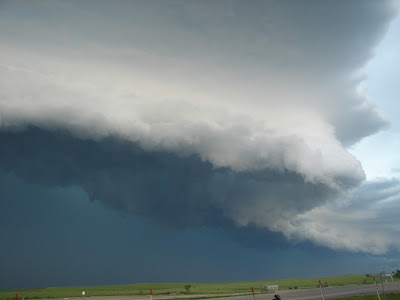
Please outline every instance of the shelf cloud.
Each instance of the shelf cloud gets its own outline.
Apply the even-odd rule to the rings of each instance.
[[[361,69],[373,55],[374,48],[383,36],[395,12],[393,2],[337,1],[256,2],[250,6],[240,1],[202,2],[181,1],[161,2],[121,2],[118,7],[102,1],[96,11],[91,9],[91,2],[67,3],[60,1],[50,5],[44,1],[27,17],[18,7],[18,2],[1,4],[0,35],[0,167],[31,183],[47,185],[80,186],[95,200],[113,208],[148,217],[158,225],[172,229],[205,226],[222,226],[227,222],[238,228],[251,226],[281,233],[291,240],[306,240],[335,249],[382,253],[390,247],[390,237],[374,235],[372,239],[361,238],[364,228],[351,220],[344,222],[334,220],[333,213],[341,215],[345,208],[336,199],[346,199],[347,208],[359,213],[362,225],[370,212],[368,208],[376,199],[363,200],[368,190],[378,188],[369,182],[354,191],[366,178],[361,164],[346,148],[390,125],[359,87],[364,78]],[[353,229],[344,234],[340,228],[348,225]],[[389,181],[390,185],[398,187],[398,181]]]

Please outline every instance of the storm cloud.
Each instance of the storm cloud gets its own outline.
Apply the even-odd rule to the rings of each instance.
[[[291,223],[291,228],[287,231],[289,235],[291,231],[295,236],[300,235],[306,235],[308,239],[313,240],[318,244],[326,246],[335,249],[348,249],[353,251],[368,252],[375,254],[382,254],[394,249],[399,249],[400,245],[398,239],[394,238],[399,234],[398,217],[400,194],[400,183],[398,179],[393,178],[391,179],[382,179],[366,182],[358,189],[353,191],[339,201],[329,203],[309,211],[296,217],[296,220]]]
[[[80,186],[94,199],[114,208],[150,218],[155,223],[172,229],[205,226],[221,226],[230,221],[238,227],[252,226],[283,234],[289,239],[308,240],[333,248],[382,253],[388,246],[377,247],[375,239],[366,247],[363,240],[339,243],[330,235],[316,234],[314,229],[326,220],[312,217],[317,208],[325,209],[336,200],[345,197],[366,179],[361,164],[347,151],[347,147],[386,127],[388,123],[359,87],[363,79],[362,68],[372,56],[374,48],[383,36],[396,11],[393,2],[331,1],[254,2],[251,6],[239,1],[203,2],[120,2],[118,7],[102,1],[94,11],[91,2],[67,3],[61,1],[51,5],[44,1],[38,6],[5,1],[0,7],[0,50],[0,167],[31,183],[46,185]],[[24,8],[30,6],[30,15]]]
[[[30,128],[21,132],[2,132],[0,136],[3,146],[0,152],[0,164],[2,168],[29,182],[43,185],[80,186],[88,193],[92,200],[98,200],[107,205],[125,211],[148,217],[163,227],[172,228],[199,227],[204,225],[219,226],[228,220],[233,221],[240,225],[268,225],[272,230],[279,220],[287,220],[301,212],[307,211],[315,205],[325,202],[331,194],[336,195],[337,191],[322,184],[305,183],[301,175],[287,171],[279,172],[268,170],[249,172],[236,172],[226,168],[214,168],[209,162],[203,162],[196,156],[181,158],[175,154],[157,151],[145,151],[136,145],[112,138],[97,141],[76,139],[66,132],[49,132],[36,128]]]

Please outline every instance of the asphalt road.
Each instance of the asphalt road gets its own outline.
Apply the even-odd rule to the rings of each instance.
[[[353,285],[338,287],[331,287],[323,288],[323,291],[325,299],[333,299],[342,297],[371,294],[376,294],[376,289],[374,284],[365,284],[363,285]],[[303,300],[322,299],[321,292],[319,288],[314,289],[294,290],[277,291],[279,292],[275,292],[280,295],[283,300]],[[384,284],[384,288],[386,293],[396,292],[400,294],[400,282],[389,282]],[[272,294],[259,294],[255,296],[256,300],[270,300],[274,298]],[[224,300],[253,300],[251,296],[239,296],[233,297],[224,298]],[[383,300],[383,293],[381,284],[378,284],[379,293],[381,294],[381,299]]]

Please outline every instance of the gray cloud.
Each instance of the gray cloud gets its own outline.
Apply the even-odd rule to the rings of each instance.
[[[286,171],[278,172],[267,169],[248,172],[239,172],[226,168],[215,168],[208,162],[203,162],[198,156],[180,157],[175,154],[162,151],[145,151],[136,144],[112,137],[96,141],[76,138],[65,130],[47,131],[32,127],[25,130],[5,131],[0,132],[0,168],[34,184],[56,186],[80,186],[87,192],[91,200],[99,201],[105,205],[121,211],[144,216],[163,228],[172,229],[194,228],[205,226],[223,228],[228,235],[246,245],[261,247],[271,247],[272,238],[276,247],[307,240],[336,249],[378,253],[385,253],[391,246],[398,247],[393,239],[397,233],[395,227],[398,218],[394,213],[399,202],[400,189],[398,180],[369,182],[349,195],[327,185],[305,182],[301,175]],[[274,232],[282,233],[290,240],[286,243]],[[346,182],[343,177],[342,187],[352,186],[353,182]],[[257,237],[253,242],[252,236]]]
[[[318,1],[287,2],[278,5],[270,2],[256,2],[251,5],[233,1],[225,1],[212,6],[208,3],[184,2],[157,3],[121,2],[117,8],[107,3],[97,3],[96,10],[92,11],[90,4],[85,2],[79,5],[65,4],[36,6],[7,3],[3,4],[3,41],[2,62],[10,68],[3,69],[3,78],[15,81],[13,74],[22,79],[15,86],[3,85],[7,97],[16,93],[14,87],[25,86],[24,92],[30,95],[38,90],[28,90],[41,86],[40,92],[45,93],[52,89],[57,96],[62,96],[72,88],[77,97],[94,96],[100,114],[111,115],[103,101],[124,102],[125,109],[137,111],[138,107],[127,106],[127,98],[149,102],[150,97],[158,101],[165,99],[180,99],[195,105],[186,114],[205,107],[210,122],[220,115],[210,116],[210,112],[219,107],[230,112],[238,111],[258,121],[264,121],[279,113],[292,117],[298,112],[287,107],[303,108],[301,122],[314,112],[325,122],[332,126],[337,138],[348,146],[384,127],[388,124],[368,99],[357,92],[361,68],[373,54],[373,48],[381,38],[395,12],[394,4],[389,1],[379,3],[356,1],[351,3]],[[113,97],[102,101],[96,98],[106,90]],[[52,99],[34,100],[48,106]],[[45,75],[45,87],[35,77]],[[149,111],[157,116],[158,109],[152,107]],[[80,110],[85,109],[69,102]],[[112,22],[117,15],[119,22]],[[230,122],[222,118],[221,123]]]
[[[332,247],[339,247],[313,233],[315,224],[295,218],[339,197],[362,182],[365,176],[360,164],[345,148],[389,125],[371,101],[359,91],[363,66],[369,60],[395,12],[393,2],[334,1],[255,2],[249,5],[239,1],[205,2],[120,2],[119,7],[98,1],[94,10],[92,2],[64,3],[40,2],[38,6],[27,3],[4,2],[0,9],[0,117],[2,146],[1,167],[37,184],[80,185],[95,199],[115,208],[147,216],[162,224],[177,228],[229,221],[239,226],[255,226],[283,233],[290,238],[297,234],[296,223],[305,233],[299,236]],[[340,247],[360,250],[363,240],[355,247],[344,241]],[[371,244],[366,251],[378,252],[384,250]],[[176,219],[176,211],[182,212]]]
[[[12,133],[2,132],[0,138],[2,144],[0,164],[1,168],[18,176],[29,182],[38,184],[68,186],[78,185],[85,189],[92,200],[98,200],[111,207],[151,218],[155,222],[165,227],[174,228],[197,227],[205,225],[216,226],[232,221],[238,225],[268,225],[272,230],[278,219],[287,219],[307,210],[317,203],[324,203],[329,197],[338,193],[335,189],[319,184],[304,183],[304,179],[299,174],[286,172],[275,172],[267,169],[253,172],[236,172],[226,168],[213,168],[210,163],[201,161],[197,156],[181,158],[175,154],[156,151],[145,151],[136,145],[112,138],[99,141],[83,140],[77,139],[64,131],[48,132],[34,127],[25,131]]]
[[[346,193],[322,184],[305,183],[303,177],[297,173],[271,171],[267,169],[249,172],[237,172],[227,168],[214,168],[210,163],[201,161],[198,156],[180,157],[175,154],[159,151],[145,151],[136,144],[111,137],[97,141],[76,138],[64,130],[45,131],[35,127],[11,132],[0,132],[0,168],[34,184],[50,186],[80,186],[87,192],[91,200],[99,201],[105,205],[121,211],[144,216],[163,228],[170,229],[196,228],[205,226],[223,228],[228,235],[246,245],[260,247],[284,246],[306,240],[335,249],[368,252],[379,254],[400,246],[397,242],[397,213],[400,200],[400,185],[397,179],[368,182],[355,191]],[[288,239],[287,243],[275,232],[282,233]],[[342,186],[351,186],[352,183],[342,182]]]
[[[300,237],[312,240],[318,244],[330,247],[336,249],[346,249],[358,252],[370,252],[376,254],[381,254],[393,249],[399,249],[400,245],[397,237],[400,233],[398,223],[398,212],[400,208],[400,181],[397,179],[380,179],[378,180],[365,182],[360,188],[350,193],[339,201],[331,202],[300,215],[295,218],[287,229],[286,233],[293,238]]]

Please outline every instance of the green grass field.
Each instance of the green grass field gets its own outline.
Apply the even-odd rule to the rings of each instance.
[[[245,293],[249,293],[252,286],[256,293],[260,293],[260,286],[272,285],[274,284],[279,285],[279,290],[285,290],[296,286],[300,289],[303,288],[313,288],[317,286],[319,279],[322,283],[326,282],[331,286],[339,286],[355,284],[363,284],[364,275],[345,275],[343,276],[313,278],[291,279],[286,279],[259,281],[239,282],[213,283],[148,283],[138,284],[116,285],[77,287],[51,287],[35,289],[0,290],[0,300],[12,300],[17,293],[19,298],[31,299],[46,298],[58,298],[77,297],[81,296],[82,291],[86,291],[86,297],[95,296],[140,295],[149,295],[149,289],[153,289],[153,295],[201,294],[211,294],[215,295],[222,294]],[[189,292],[184,289],[186,284],[191,284]],[[368,277],[366,283],[373,283],[372,277]]]

